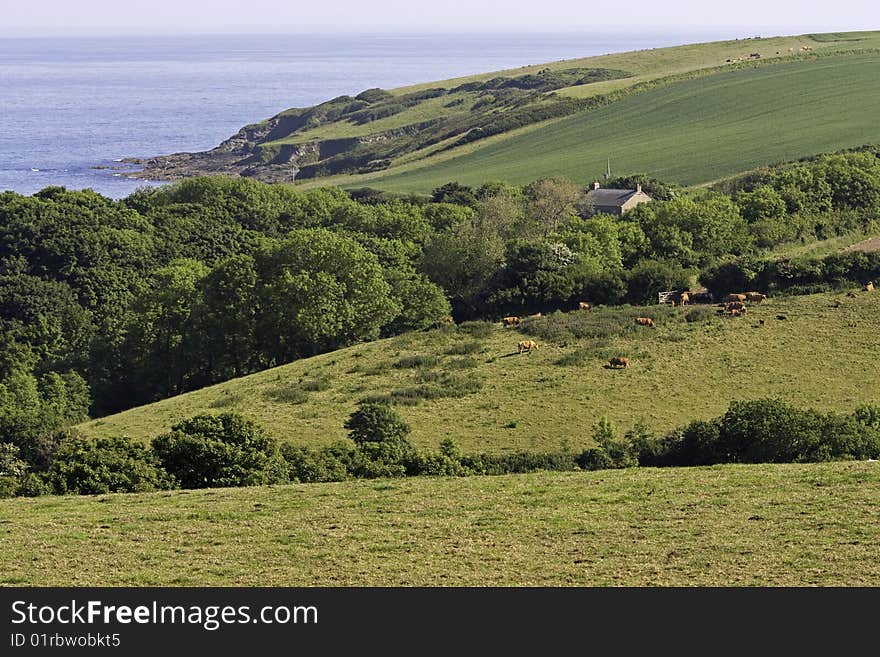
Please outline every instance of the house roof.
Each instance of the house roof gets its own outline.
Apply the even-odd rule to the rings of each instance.
[[[601,206],[605,207],[612,206],[620,207],[633,196],[637,194],[637,190],[629,189],[611,189],[602,188],[589,191],[587,197],[592,201],[595,206]]]

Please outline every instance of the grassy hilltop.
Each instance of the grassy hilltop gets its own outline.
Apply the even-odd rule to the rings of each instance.
[[[616,171],[647,171],[660,178],[684,184],[697,184],[729,176],[742,171],[815,153],[880,141],[880,126],[875,119],[875,109],[880,101],[880,88],[873,82],[880,78],[880,55],[835,57],[732,71],[672,84],[640,93],[593,111],[581,113],[496,142],[463,155],[370,181],[372,186],[400,191],[427,191],[454,179],[466,184],[478,184],[487,179],[501,179],[521,184],[537,177],[563,175],[582,180],[602,172],[609,157]]]
[[[467,585],[583,586],[606,585],[787,585],[867,586],[880,582],[880,527],[876,512],[880,470],[877,463],[825,463],[624,470],[583,473],[542,473],[496,477],[424,478],[142,494],[0,500],[0,517],[9,539],[0,543],[0,584],[101,586],[226,585],[260,586]]]
[[[880,71],[880,31],[746,39],[679,46],[567,60],[389,90],[374,89],[333,99],[311,108],[291,108],[265,121],[247,126],[217,148],[205,153],[179,154],[146,160],[144,177],[174,179],[207,173],[249,176],[268,181],[315,185],[371,186],[394,191],[426,192],[450,180],[472,183],[493,179],[522,182],[550,175],[565,175],[584,183],[604,171],[609,156],[616,172],[643,171],[669,181],[690,184],[707,182],[758,166],[880,140],[873,112],[880,93],[874,83]]]
[[[876,359],[876,337],[880,328],[880,294],[863,294],[849,299],[843,293],[771,298],[742,318],[716,318],[711,310],[706,321],[685,322],[686,310],[661,307],[604,309],[536,320],[530,332],[541,348],[530,355],[516,355],[516,346],[525,333],[491,324],[466,325],[454,331],[434,330],[367,343],[300,361],[83,424],[78,428],[94,436],[128,436],[145,441],[168,429],[174,422],[198,414],[236,410],[254,419],[279,438],[307,445],[328,444],[347,435],[342,425],[359,399],[372,395],[390,395],[401,403],[400,411],[413,428],[412,439],[417,445],[435,447],[446,436],[455,438],[467,452],[586,447],[599,416],[606,415],[625,430],[641,420],[654,430],[668,430],[692,420],[721,415],[731,400],[776,396],[803,407],[842,411],[875,400],[880,384],[880,371],[870,366]],[[605,370],[609,357],[628,354],[632,363],[628,370]],[[600,336],[578,338],[557,329],[567,319],[575,319],[582,335]],[[656,330],[636,327],[632,319],[639,314],[657,318]]]

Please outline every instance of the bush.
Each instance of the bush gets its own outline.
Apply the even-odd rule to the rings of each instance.
[[[480,454],[464,456],[461,460],[461,464],[475,474],[486,475],[496,475],[526,473],[542,470],[557,471],[568,471],[576,469],[577,464],[575,455],[567,452],[551,453],[544,453],[523,451],[506,454]]]
[[[41,478],[34,473],[29,471],[29,466],[25,461],[19,458],[20,450],[15,444],[5,443],[0,443],[0,498],[19,496],[37,496],[49,492],[48,488]]]
[[[174,425],[171,431],[154,439],[152,444],[162,466],[177,479],[183,488],[223,487],[260,485],[284,482],[287,478],[287,467],[279,452],[276,441],[253,422],[236,413],[226,413],[217,416],[200,415]]]
[[[281,449],[281,453],[287,464],[289,480],[296,483],[310,483],[342,481],[349,477],[349,467],[353,460],[353,449],[343,443],[319,449],[284,444]]]
[[[145,492],[173,488],[175,482],[160,465],[155,454],[145,445],[122,438],[115,438],[91,440],[79,435],[71,435],[62,444],[55,456],[46,478],[56,494],[99,494],[115,492]]]
[[[429,452],[419,454],[413,464],[413,470],[412,474],[428,476],[465,476],[472,473],[469,469],[462,465],[460,459],[452,458],[447,455],[442,453]]]
[[[416,454],[407,437],[410,432],[410,428],[389,404],[380,402],[362,402],[357,410],[346,420],[344,427],[349,430],[349,436],[357,446],[359,457],[351,465],[354,476],[369,478],[385,476],[405,476],[408,471],[414,469],[412,464],[416,459]]]
[[[594,447],[583,451],[577,458],[577,464],[581,469],[588,470],[596,470],[609,469],[613,467],[613,461],[604,448],[600,447]]]

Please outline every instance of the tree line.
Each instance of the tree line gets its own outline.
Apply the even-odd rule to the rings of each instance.
[[[622,436],[607,418],[600,418],[591,435],[595,446],[582,451],[535,452],[525,451],[506,454],[463,454],[453,439],[444,439],[437,450],[417,450],[408,439],[410,427],[388,403],[362,402],[345,423],[350,438],[319,449],[279,442],[253,422],[236,413],[197,416],[176,424],[146,445],[121,438],[91,440],[72,433],[64,436],[54,448],[45,452],[42,467],[28,461],[16,445],[0,443],[0,497],[150,491],[179,488],[234,487],[291,483],[311,483],[382,477],[493,475],[547,470],[566,471],[638,467],[694,466],[727,463],[781,463],[873,459],[880,457],[880,406],[864,404],[851,413],[828,413],[799,409],[776,399],[732,402],[724,415],[707,421],[696,421],[666,434],[657,435],[641,424]]]
[[[880,163],[876,150],[860,149],[759,171],[722,189],[687,193],[642,175],[608,181],[605,186],[633,188],[638,182],[655,200],[621,216],[593,215],[585,189],[566,178],[545,179],[523,186],[489,182],[476,189],[449,182],[427,197],[327,188],[305,191],[243,179],[201,178],[137,192],[117,202],[92,192],[50,187],[30,197],[8,192],[0,194],[0,438],[20,447],[61,427],[361,341],[430,327],[450,312],[459,321],[574,308],[581,299],[595,304],[650,303],[660,290],[685,288],[697,274],[712,288],[761,282],[765,269],[747,268],[779,244],[875,228],[880,202]],[[821,273],[809,268],[799,281],[838,275],[843,265],[828,262]],[[846,274],[854,278],[872,272],[876,262],[857,263]],[[773,276],[782,281],[786,268],[776,267]]]

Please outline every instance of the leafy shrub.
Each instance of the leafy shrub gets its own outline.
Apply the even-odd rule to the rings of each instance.
[[[159,436],[151,442],[162,466],[177,479],[183,488],[195,488],[264,485],[286,481],[287,468],[279,452],[276,441],[253,422],[236,413],[226,413],[216,416],[203,414],[173,425],[171,432]]]
[[[613,461],[605,449],[598,446],[583,451],[577,458],[576,463],[581,469],[588,470],[596,470],[609,469],[613,467]]]
[[[99,494],[115,492],[147,492],[175,487],[174,481],[161,466],[155,454],[145,445],[123,438],[115,438],[91,440],[79,435],[71,435],[63,443],[55,455],[47,477],[56,494]]]
[[[19,458],[20,451],[18,447],[10,443],[4,442],[0,444],[0,498],[13,497],[19,494],[22,479],[28,471],[28,464]]]
[[[350,416],[343,426],[349,430],[349,436],[354,442],[361,457],[351,465],[354,475],[369,478],[384,476],[404,476],[407,472],[407,466],[415,460],[416,454],[407,437],[411,429],[388,403],[364,402]]]
[[[285,443],[281,448],[281,453],[287,464],[289,481],[300,483],[309,483],[342,481],[348,478],[350,464],[354,461],[353,449],[342,443],[329,447],[315,449]]]
[[[475,474],[486,475],[497,475],[532,472],[541,470],[560,471],[569,471],[577,468],[576,456],[568,452],[550,453],[545,453],[521,451],[508,454],[487,454],[467,455],[461,458],[462,465]]]

